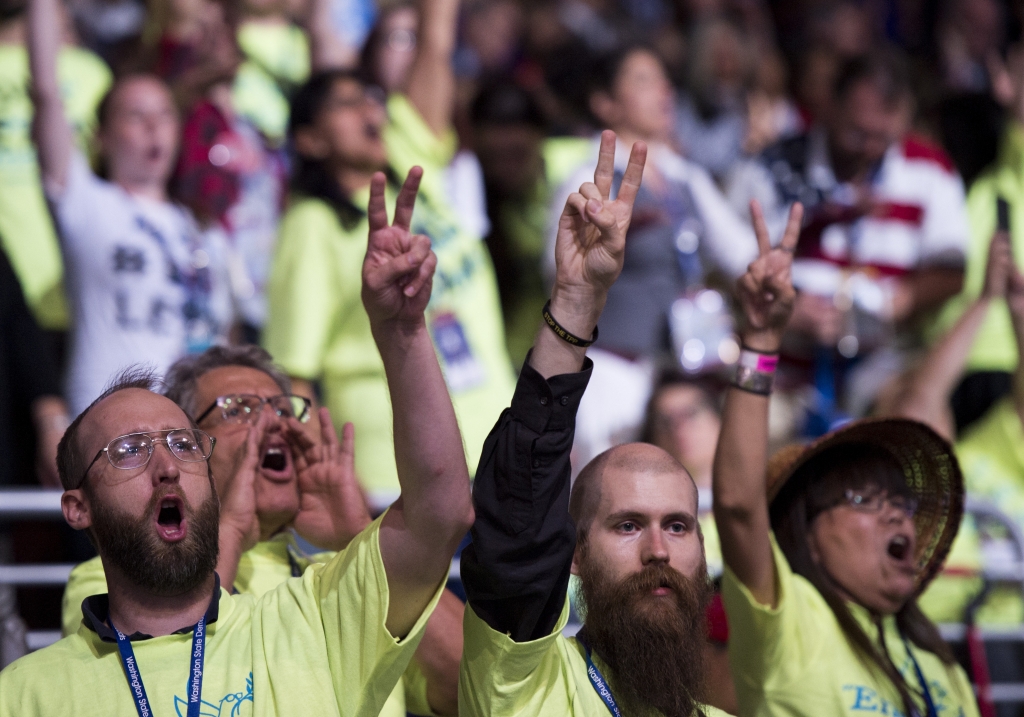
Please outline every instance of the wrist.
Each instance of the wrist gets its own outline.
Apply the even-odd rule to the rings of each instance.
[[[575,335],[587,339],[593,335],[607,298],[607,292],[589,287],[569,286],[556,284],[551,292],[550,311],[552,316],[563,328]]]
[[[770,331],[746,331],[741,336],[741,347],[761,353],[771,354],[775,354],[779,353],[782,341],[782,334]]]
[[[402,350],[425,335],[430,336],[427,328],[425,315],[421,315],[413,319],[401,319],[371,320],[371,332],[378,347],[382,351],[392,348]]]

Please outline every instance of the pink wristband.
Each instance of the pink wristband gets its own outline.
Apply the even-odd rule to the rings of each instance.
[[[779,358],[777,354],[765,354],[745,349],[740,352],[739,365],[744,367],[749,368],[761,373],[773,374],[776,370],[778,364]]]

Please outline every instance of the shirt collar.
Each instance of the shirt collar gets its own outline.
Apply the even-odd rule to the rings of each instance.
[[[117,636],[113,629],[108,625],[109,611],[109,598],[107,593],[89,596],[82,602],[83,621],[86,627],[96,633],[103,642],[117,643]],[[217,621],[219,612],[220,584],[219,577],[215,572],[215,584],[212,596],[206,612],[206,621],[208,625]],[[152,639],[152,635],[136,632],[127,636],[129,640],[134,641]],[[194,625],[189,625],[176,630],[173,634],[187,634],[192,632]]]

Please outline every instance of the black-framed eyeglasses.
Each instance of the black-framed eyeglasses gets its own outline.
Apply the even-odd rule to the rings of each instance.
[[[199,462],[209,459],[217,440],[202,430],[190,428],[180,428],[160,431],[132,433],[116,437],[97,453],[84,472],[79,485],[83,482],[92,467],[104,453],[113,467],[120,470],[129,470],[144,467],[150,460],[157,444],[162,443],[166,445],[174,457],[184,462]]]
[[[270,404],[280,418],[292,417],[303,423],[307,422],[310,417],[311,402],[309,398],[292,394],[281,394],[265,398],[252,394],[231,394],[218,397],[195,421],[199,423],[212,413],[215,409],[219,408],[224,422],[244,424],[254,422],[265,404]]]
[[[893,496],[883,492],[865,492],[846,489],[844,496],[844,502],[854,508],[863,512],[879,513],[887,506],[902,512],[909,518],[913,518],[919,507],[918,500],[897,495]]]

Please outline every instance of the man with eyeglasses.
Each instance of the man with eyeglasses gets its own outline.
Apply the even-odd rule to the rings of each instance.
[[[371,520],[353,470],[352,426],[345,426],[339,443],[326,408],[319,411],[321,441],[313,441],[303,428],[311,425],[311,400],[291,393],[290,381],[262,348],[251,346],[217,347],[176,361],[165,378],[165,394],[216,441],[217,448],[209,459],[218,494],[226,494],[245,448],[250,426],[269,413],[258,440],[258,457],[254,487],[256,516],[259,523],[259,542],[240,556],[222,550],[216,569],[223,584],[238,592],[259,597],[291,577],[299,577],[313,562],[327,562],[335,551],[342,550]],[[388,717],[412,714],[456,714],[458,665],[462,650],[461,630],[463,607],[457,597],[446,591],[427,625],[424,640],[381,714]],[[102,561],[97,557],[74,568],[65,589],[62,613],[63,634],[74,634],[82,620],[83,599],[107,591]],[[307,556],[294,538],[294,533],[326,552]]]
[[[467,467],[455,416],[424,318],[436,261],[427,237],[410,234],[409,223],[422,170],[413,168],[398,197],[394,223],[389,225],[382,174],[374,177],[369,201],[370,235],[363,270],[363,302],[386,370],[395,414],[395,450],[403,496],[327,563],[316,565],[259,598],[228,593],[215,572],[218,553],[247,550],[259,537],[254,483],[261,459],[260,440],[275,414],[265,410],[248,429],[225,495],[218,495],[209,463],[216,442],[170,400],[153,392],[149,376],[120,379],[76,419],[61,442],[58,464],[65,489],[61,503],[69,525],[89,532],[103,560],[109,593],[89,598],[77,633],[13,663],[0,674],[0,717],[15,715],[274,715],[378,715],[422,638],[425,625],[443,591],[452,555],[473,519]]]

